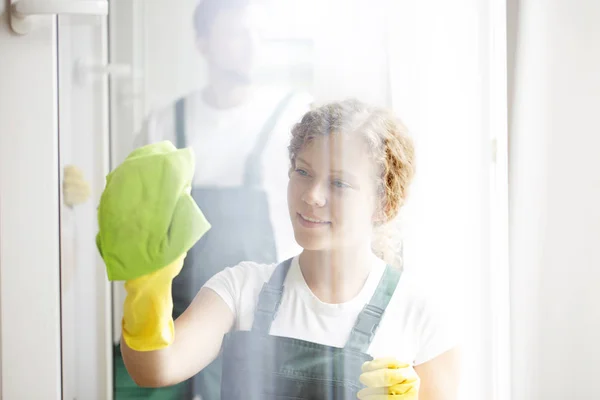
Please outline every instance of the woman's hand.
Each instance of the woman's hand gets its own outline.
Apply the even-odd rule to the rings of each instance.
[[[171,289],[172,281],[181,271],[185,255],[185,253],[169,265],[143,276],[125,282],[125,288],[127,292],[123,310],[122,331],[123,337],[129,348],[138,351],[150,351],[162,349],[171,345],[175,338],[174,323],[172,317],[173,306]]]
[[[363,400],[417,400],[419,390],[420,380],[417,374],[410,364],[405,363],[401,363],[392,358],[379,358],[364,364],[362,368],[362,373],[359,380],[367,387],[358,393],[358,399]]]

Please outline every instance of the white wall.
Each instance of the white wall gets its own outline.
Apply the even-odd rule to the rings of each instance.
[[[593,0],[512,0],[510,4],[512,39],[515,50],[511,53],[513,66],[510,143],[511,221],[511,258],[513,371],[513,400],[597,399],[598,363],[600,356],[600,204],[600,60],[600,2]]]
[[[0,239],[1,372],[2,384],[0,397],[5,400],[30,399],[60,399],[60,315],[59,292],[59,180],[58,156],[56,48],[56,24],[53,18],[43,18],[32,33],[23,37],[13,35],[8,25],[5,1],[0,3]]]

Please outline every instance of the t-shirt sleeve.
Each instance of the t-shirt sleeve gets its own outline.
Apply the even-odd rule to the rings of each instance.
[[[418,346],[414,362],[415,365],[420,365],[433,359],[458,345],[460,334],[458,327],[462,325],[458,320],[458,314],[452,310],[457,309],[451,305],[452,301],[444,301],[434,295],[430,295],[422,301],[420,316],[420,321],[418,325]]]
[[[267,282],[276,265],[264,265],[249,261],[245,261],[233,267],[226,268],[215,275],[205,283],[204,287],[213,290],[218,296],[222,298],[234,315],[235,325],[238,329],[242,320],[253,315],[254,309],[261,289],[264,283]]]
[[[245,271],[246,269],[243,263],[234,267],[228,267],[216,274],[205,283],[204,287],[212,290],[220,296],[230,309],[234,315],[237,320],[239,299],[241,290],[241,284],[244,280]]]

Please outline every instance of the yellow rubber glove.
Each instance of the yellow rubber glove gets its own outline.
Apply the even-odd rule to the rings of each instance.
[[[63,175],[63,185],[62,185],[64,204],[70,207],[86,202],[90,195],[90,185],[86,180],[82,171],[77,166],[71,165],[64,166]]]
[[[363,400],[417,400],[420,381],[418,376],[410,364],[401,363],[392,358],[380,358],[366,363],[362,366],[362,373],[359,380],[367,387],[358,392],[358,399]]]
[[[172,281],[182,269],[185,253],[168,266],[143,276],[125,282],[125,287],[127,294],[124,304],[122,324],[122,334],[127,345],[132,349],[138,351],[149,351],[161,349],[167,347],[173,342],[175,335],[172,314],[173,307],[172,294]]]

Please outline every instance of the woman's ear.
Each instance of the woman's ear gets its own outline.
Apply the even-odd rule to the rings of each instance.
[[[375,226],[379,226],[385,224],[388,220],[386,210],[387,206],[385,201],[379,201],[374,211],[372,219],[373,219],[373,225]]]

